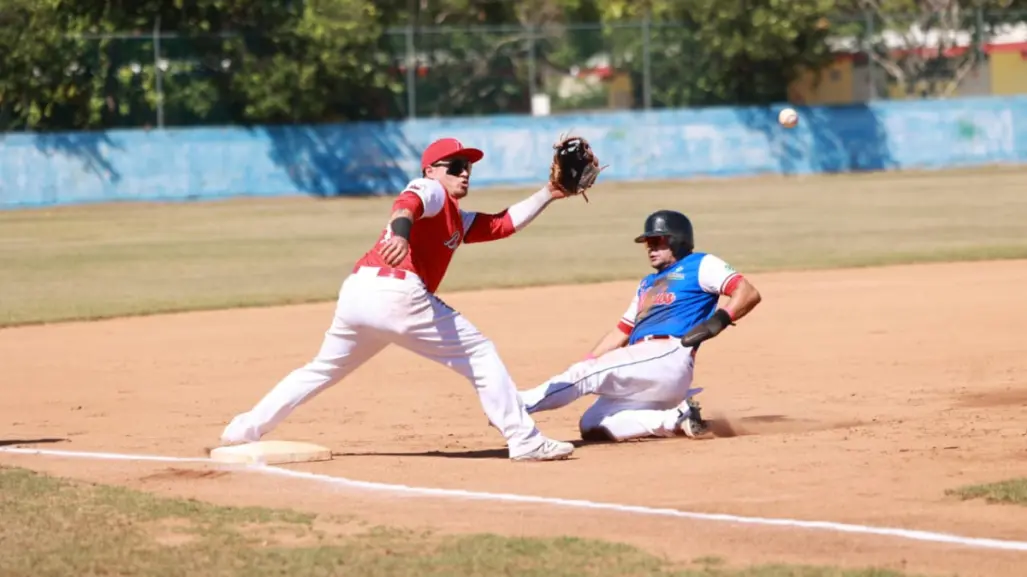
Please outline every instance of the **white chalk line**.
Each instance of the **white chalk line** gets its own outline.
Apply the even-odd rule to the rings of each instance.
[[[727,514],[689,512],[673,509],[514,494],[481,492],[455,489],[428,488],[357,480],[264,465],[236,465],[244,470],[286,477],[316,481],[343,487],[412,495],[535,504],[689,519],[696,520],[794,528],[891,537],[910,540],[961,545],[976,548],[1018,551],[1027,551],[1027,542],[1019,541],[969,537],[928,531],[798,519],[753,517]],[[227,465],[208,458],[199,458],[94,452],[87,452],[0,447],[0,453],[76,458],[115,461],[142,461],[176,463],[195,463]]]

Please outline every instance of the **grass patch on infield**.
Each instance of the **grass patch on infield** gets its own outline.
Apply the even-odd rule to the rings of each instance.
[[[510,538],[488,535],[446,536],[365,526],[358,521],[260,508],[221,507],[192,500],[164,498],[129,489],[67,481],[21,469],[0,467],[0,556],[4,574],[20,575],[89,577],[103,575],[166,577],[186,575],[259,577],[273,575],[339,575],[358,576],[408,575],[450,577],[488,575],[557,576],[584,575],[608,576],[639,575],[697,577],[899,577],[904,574],[878,570],[848,570],[809,567],[767,566],[738,569],[728,568],[719,558],[700,558],[687,565],[674,565],[628,545],[572,538],[546,539]]]
[[[578,197],[556,202],[523,232],[500,242],[460,247],[442,291],[635,279],[650,272],[641,248],[631,242],[647,214],[659,208],[676,208],[693,217],[699,250],[716,253],[743,271],[899,264],[913,262],[1027,257],[1027,195],[1022,194],[1027,168],[998,168],[963,171],[765,178],[629,184],[601,184],[590,194],[591,204]],[[153,313],[332,300],[354,261],[370,247],[387,218],[392,199],[259,199],[173,204],[120,204],[0,211],[0,326]],[[531,193],[530,189],[473,191],[462,205],[466,210],[497,211]]]
[[[1027,478],[1016,478],[999,482],[965,486],[946,491],[947,495],[954,496],[964,500],[983,499],[990,503],[1012,504],[1027,506]]]

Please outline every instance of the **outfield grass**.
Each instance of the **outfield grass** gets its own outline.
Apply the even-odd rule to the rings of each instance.
[[[948,495],[955,496],[963,500],[984,499],[989,503],[1013,504],[1027,506],[1027,478],[1017,478],[994,483],[964,486],[947,491]]]
[[[503,242],[461,247],[442,290],[632,279],[649,272],[640,248],[631,242],[649,212],[664,207],[682,210],[694,219],[699,250],[714,252],[745,271],[1027,256],[1027,167],[938,173],[850,175],[718,181],[601,185],[591,195],[590,205],[579,198],[557,202],[525,231]],[[0,326],[28,323],[210,308],[287,303],[332,299],[353,262],[371,245],[388,215],[391,199],[290,199],[251,199],[189,204],[119,204],[0,212]],[[497,210],[524,197],[530,190],[476,191],[462,204],[466,209]]]
[[[22,469],[0,467],[0,574],[13,575],[92,577],[102,575],[161,577],[184,576],[358,575],[363,576],[406,575],[452,577],[490,575],[548,576],[592,575],[608,577],[632,575],[702,577],[899,577],[903,574],[877,570],[843,570],[812,567],[761,566],[742,569],[726,569],[717,558],[700,558],[689,564],[674,565],[631,546],[571,538],[549,539],[504,538],[490,535],[446,536],[365,526],[354,520],[267,509],[221,507],[190,500],[162,498],[127,489],[83,484],[36,474]]]

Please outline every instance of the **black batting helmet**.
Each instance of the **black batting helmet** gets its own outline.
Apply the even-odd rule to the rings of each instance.
[[[635,238],[635,243],[644,243],[646,238],[657,237],[667,237],[669,245],[675,257],[679,259],[691,253],[694,248],[694,235],[691,221],[682,213],[669,210],[659,210],[649,215],[645,222],[643,234]]]

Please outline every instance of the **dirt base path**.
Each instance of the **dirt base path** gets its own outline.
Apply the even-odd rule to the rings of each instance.
[[[709,416],[729,420],[742,435],[705,441],[665,440],[581,447],[569,463],[514,464],[506,459],[500,436],[487,425],[470,386],[448,370],[393,347],[298,411],[270,437],[320,442],[340,453],[332,462],[289,467],[298,470],[384,483],[585,500],[692,511],[896,527],[1027,542],[1027,509],[954,500],[945,489],[1027,474],[1027,306],[1021,306],[1027,263],[1010,261],[840,271],[752,275],[765,300],[754,314],[704,348],[697,361],[697,385]],[[284,374],[306,361],[316,350],[331,315],[332,304],[211,312],[1,330],[2,384],[0,391],[0,442],[63,439],[37,448],[200,457],[234,413],[245,410]],[[223,503],[279,506],[356,515],[371,522],[459,531],[536,535],[570,534],[629,542],[683,561],[714,554],[738,563],[771,561],[876,566],[939,574],[1022,576],[1027,554],[790,527],[767,527],[537,505],[390,495],[335,487],[313,481],[210,470],[203,466],[93,461],[0,453],[0,463]],[[630,297],[634,282],[582,287],[557,287],[442,295],[495,341],[522,389],[536,384],[578,359],[619,316]],[[580,401],[564,410],[537,416],[542,430],[556,438],[577,439],[576,420],[588,403]]]

